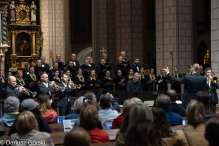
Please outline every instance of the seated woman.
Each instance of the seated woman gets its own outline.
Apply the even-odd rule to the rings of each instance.
[[[205,138],[205,125],[203,125],[201,124],[204,116],[205,114],[205,108],[202,102],[200,101],[195,100],[191,100],[186,109],[186,116],[188,120],[188,124],[181,130],[176,130],[172,138],[172,145],[175,146],[209,146],[209,144],[207,140]]]
[[[26,143],[27,144],[22,144],[23,146],[27,146],[29,141],[42,141],[46,143],[43,145],[50,146],[54,146],[54,145],[51,139],[50,134],[49,134],[45,132],[39,132],[38,129],[39,129],[37,121],[33,113],[29,111],[24,111],[18,116],[16,124],[16,127],[19,132],[20,133],[15,133],[11,135],[11,139],[14,141],[16,141],[20,142],[25,141]]]
[[[167,138],[172,136],[173,134],[170,128],[170,124],[166,115],[165,111],[161,108],[154,107],[152,110],[152,111],[154,118],[154,122],[156,129],[158,129],[162,135],[163,138]]]
[[[144,68],[142,67],[140,67],[139,79],[141,83],[142,91],[147,91],[147,86],[146,81],[147,83],[147,78],[145,74],[144,76]]]
[[[126,91],[126,88],[125,79],[122,75],[122,74],[121,70],[118,70],[117,73],[117,75],[115,79],[115,83],[116,91]]]
[[[112,83],[113,81],[111,77],[110,78],[111,75],[109,70],[107,70],[105,74],[106,74],[105,78],[103,80],[104,87],[103,85],[104,89],[105,88],[102,94],[105,94],[109,92],[109,91],[113,91],[113,86],[116,84]]]
[[[37,101],[39,105],[38,104],[38,108],[40,112],[42,118],[49,124],[57,124],[58,122],[57,112],[51,109],[50,110],[51,104],[51,102],[48,95],[44,94],[42,94],[38,96]]]
[[[104,131],[103,131],[98,128],[97,129],[97,125],[99,121],[99,117],[97,107],[93,106],[94,105],[89,105],[81,110],[79,120],[80,118],[80,127],[83,127],[89,134],[91,139],[91,143],[98,143],[105,142],[109,142],[109,138],[108,134]]]
[[[34,114],[38,124],[39,130],[39,131],[43,132],[52,133],[52,131],[47,122],[43,120],[43,118],[41,117],[39,109],[37,108],[38,104],[37,102],[36,102],[32,99],[28,99],[23,101],[22,101],[20,105],[21,109],[20,108],[21,112],[21,113],[25,111],[30,111]],[[14,133],[18,133],[20,132],[16,129],[16,125],[17,119],[12,126],[9,131],[9,136]]]
[[[81,88],[77,87],[78,91],[78,92],[82,90],[85,90],[85,83],[86,81],[83,75],[82,74],[82,69],[80,68],[78,69],[78,73],[74,78],[74,83],[78,86],[80,83]]]
[[[53,81],[57,84],[61,82],[60,77],[59,78],[60,73],[58,69],[56,70],[54,70],[54,77],[51,78],[51,81]]]
[[[20,103],[18,98],[13,96],[9,96],[6,100],[5,98],[4,104],[4,108],[6,112],[0,120],[0,121],[1,126],[5,127],[3,126],[11,127],[17,118],[17,117],[19,113],[18,110],[19,112],[19,105]]]

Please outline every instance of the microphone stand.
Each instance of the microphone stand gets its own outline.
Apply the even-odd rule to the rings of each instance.
[[[173,52],[169,53],[172,55],[172,73],[173,71]]]

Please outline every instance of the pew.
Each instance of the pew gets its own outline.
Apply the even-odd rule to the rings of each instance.
[[[3,135],[8,135],[10,129],[10,127],[6,127],[5,125],[4,127],[0,126],[0,136],[3,136]],[[3,131],[5,131],[3,132]],[[4,133],[4,134],[3,133]],[[2,135],[3,134],[3,135]]]
[[[50,127],[53,133],[64,132],[64,128],[63,124],[49,124]]]
[[[115,146],[116,142],[107,142],[105,143],[92,143],[91,146]]]

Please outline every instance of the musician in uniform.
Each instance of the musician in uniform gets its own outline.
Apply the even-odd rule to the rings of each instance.
[[[56,56],[56,61],[54,61],[58,63],[58,67],[61,71],[61,74],[64,70],[65,65],[66,66],[61,60],[61,56],[62,55],[58,54]]]
[[[74,53],[71,54],[71,58],[67,63],[68,65],[70,60],[71,61],[73,62],[73,66],[77,68],[78,68],[80,67],[80,63],[76,60],[76,54]]]
[[[61,82],[59,75],[60,77],[60,73],[58,69],[54,71],[54,77],[50,80],[53,81],[57,84]]]
[[[211,112],[216,113],[216,104],[218,104],[218,99],[216,91],[218,88],[219,90],[219,86],[218,81],[214,82],[212,82],[212,72],[211,68],[206,68],[205,71],[206,71],[207,81],[208,88],[209,90],[208,89],[210,96],[210,110]],[[215,76],[216,80],[219,80],[218,77]]]
[[[125,79],[122,75],[122,74],[121,70],[117,70],[117,75],[115,79],[115,83],[116,91],[126,91],[126,88]]]
[[[88,55],[86,59],[89,61],[89,65],[87,65],[91,67],[91,70],[95,70],[95,64],[91,63],[91,57],[89,56]]]
[[[148,78],[145,80],[149,81],[147,82],[148,86],[148,91],[157,91],[156,87],[157,77],[154,73],[154,68],[151,68],[150,73],[150,74],[146,76]]]
[[[82,74],[82,69],[80,68],[78,68],[78,72],[77,76],[74,77],[74,83],[77,85],[77,87],[78,91],[78,92],[82,90],[85,90],[85,84],[86,80]],[[78,87],[79,86],[80,86],[82,87]]]
[[[115,74],[117,74],[117,71],[120,70],[122,71],[122,76],[128,75],[129,70],[128,69],[125,65],[124,67],[123,60],[122,56],[120,56],[118,57],[118,61],[119,62],[115,63],[114,68]]]
[[[59,109],[59,116],[63,116],[67,115],[71,113],[72,99],[73,96],[77,96],[75,95],[79,92],[77,92],[76,86],[74,86],[73,82],[70,82],[70,84],[66,83],[68,82],[68,75],[64,74],[61,75],[61,81],[63,82],[61,82],[57,85],[61,87],[64,89],[60,89],[57,91],[57,95],[59,98],[58,102],[57,100],[57,105]]]
[[[25,70],[23,72],[23,77],[26,82],[26,78],[28,74],[29,76],[30,65],[31,64],[27,63],[25,65]]]
[[[203,65],[199,65],[199,74],[202,76],[206,75],[205,74],[205,72],[203,70]]]
[[[110,75],[110,71],[108,69],[106,72],[106,75],[103,81],[104,86],[104,90],[102,94],[105,94],[111,91],[113,91],[113,87],[115,84],[114,85],[113,80],[110,76],[112,75]]]
[[[72,82],[74,78],[71,77],[71,75],[70,70],[66,69],[68,70],[64,70],[64,75],[65,73],[68,77],[68,79],[67,83],[70,84],[71,80]]]
[[[37,77],[35,73],[34,74],[35,70],[34,72],[34,68],[32,65],[30,68],[30,72],[27,77],[26,80],[27,85],[29,90],[34,91],[32,92],[36,91],[37,84],[40,83],[40,79],[38,78]]]
[[[76,65],[75,67],[72,61],[68,61],[68,70],[70,70],[70,74],[71,78],[74,78],[77,74],[77,70]]]
[[[89,62],[86,58],[84,61],[84,63],[81,67],[83,76],[84,76],[86,80],[90,77],[91,66],[90,68],[89,63]]]
[[[142,67],[141,66],[139,70],[140,70],[139,76],[139,80],[141,83],[142,91],[147,91],[147,83],[146,85],[147,81],[147,77],[144,73],[144,68]]]
[[[102,59],[106,60],[105,61],[105,65],[110,67],[107,68],[108,71],[109,69],[111,71],[112,70],[111,61],[107,60],[107,54],[105,53],[102,54]],[[100,65],[100,62],[99,63]]]
[[[29,86],[25,83],[27,82],[23,79],[23,72],[20,70],[18,70],[17,73],[17,85],[20,85],[26,88]]]
[[[168,82],[168,78],[167,80],[164,70],[162,69],[164,69],[163,67],[160,71],[160,75],[158,75],[157,79],[158,87],[158,91],[165,91],[165,93],[168,89],[168,85],[167,87]]]
[[[42,64],[40,59],[38,59],[36,65],[34,69],[35,70],[35,74],[37,77],[39,79],[43,71],[41,65]]]
[[[18,88],[16,88],[17,86],[16,78],[14,76],[10,76],[9,78],[8,76],[8,85],[5,90],[5,94],[6,98],[10,96],[14,96],[20,99],[21,97],[22,99],[22,93],[26,93],[26,91],[24,87],[22,86],[21,86]]]
[[[41,65],[42,71],[44,71],[48,73],[49,73],[50,66],[48,65],[50,64],[45,63],[46,57],[42,56],[41,58],[40,56],[41,61]]]
[[[176,91],[177,93],[181,93],[181,83],[175,83],[171,81],[171,89]],[[178,67],[176,66],[174,66],[174,71],[173,76],[176,78],[182,78],[182,75],[178,73]],[[178,100],[181,100],[181,95],[178,95]]]
[[[86,79],[86,89],[89,90],[93,89],[94,88],[99,88],[100,86],[101,81],[100,80],[98,77],[95,77],[95,70],[91,70],[90,74],[90,78]]]
[[[132,68],[134,73],[137,72],[139,73],[140,71],[141,66],[139,66],[139,59],[137,57],[135,60],[135,63],[133,67]]]
[[[41,78],[41,84],[40,82],[37,86],[37,93],[38,95],[43,94],[50,95],[54,93],[55,92],[54,88],[55,90],[55,83],[53,80],[49,85],[48,80],[48,75],[46,73],[42,73],[44,74],[41,74],[40,80]]]
[[[186,66],[186,68],[187,72],[183,75],[183,77],[187,75],[191,75],[190,66]]]
[[[126,84],[130,79],[131,81],[134,77],[133,70],[131,67],[129,70],[129,75],[127,75],[125,76]]]
[[[55,74],[54,71],[57,70],[60,72],[61,75],[62,71],[62,70],[58,68],[58,63],[56,62],[53,63],[53,68],[50,69],[49,74],[49,79],[52,79],[53,78]],[[60,76],[59,75],[59,77],[60,77]]]
[[[103,59],[101,59],[100,63],[96,68],[96,73],[98,74],[98,78],[102,81],[103,81],[105,77],[105,73],[107,70],[107,69],[105,65],[105,60]]]

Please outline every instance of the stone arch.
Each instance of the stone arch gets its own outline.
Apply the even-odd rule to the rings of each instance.
[[[88,56],[92,57],[91,58],[91,63],[93,60],[92,51],[92,47],[87,47],[89,48],[86,48],[78,53],[77,58],[77,59],[79,62],[81,66],[84,62],[84,59]]]

